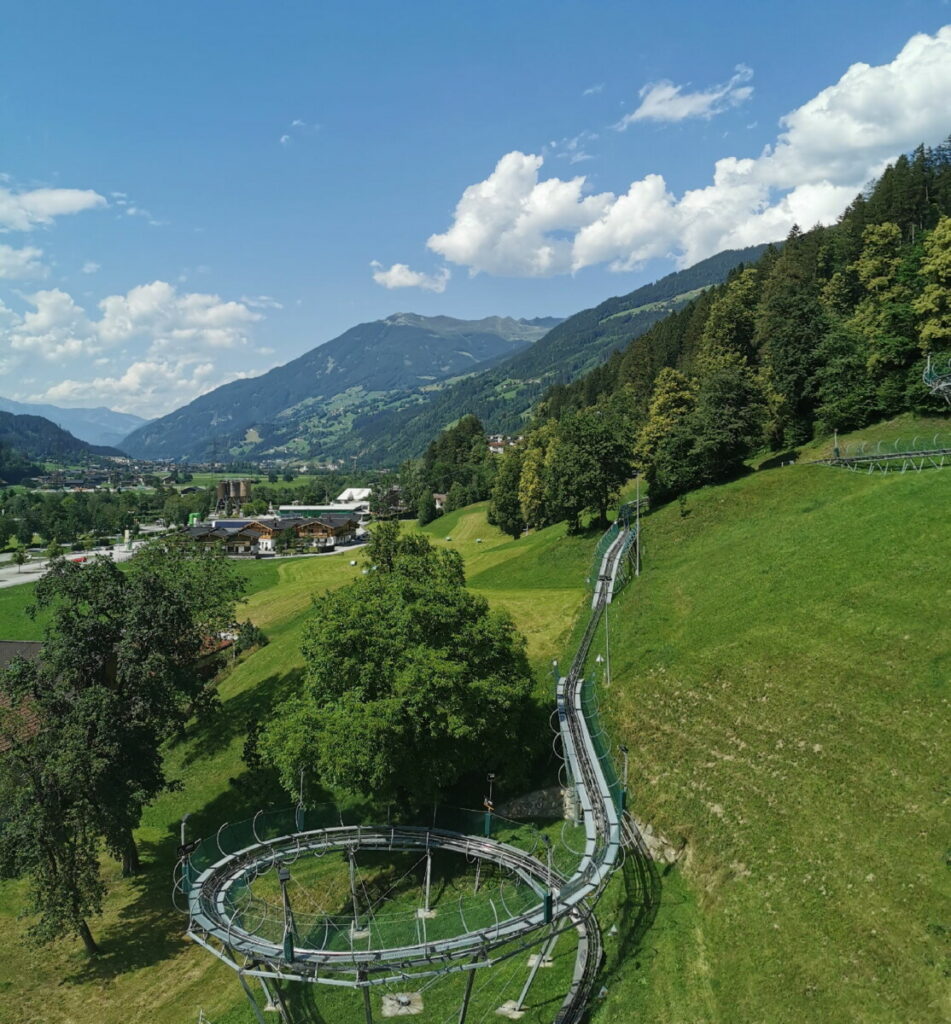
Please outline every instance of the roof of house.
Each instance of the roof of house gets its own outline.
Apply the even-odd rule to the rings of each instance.
[[[26,641],[0,641],[0,669],[6,668],[17,656],[29,661],[38,659],[42,648],[42,643]]]
[[[338,528],[342,526],[353,524],[358,525],[359,521],[358,517],[345,513],[327,513],[319,516],[316,521],[332,528]]]
[[[337,503],[354,502],[362,502],[370,499],[372,492],[372,488],[348,488],[339,495],[335,500]]]

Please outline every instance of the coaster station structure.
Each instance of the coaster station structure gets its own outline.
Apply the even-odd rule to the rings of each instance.
[[[259,813],[252,821],[222,826],[216,835],[188,844],[183,836],[174,889],[189,917],[188,936],[234,970],[260,1024],[265,1020],[252,986],[261,984],[268,1004],[290,1024],[293,1019],[281,986],[287,981],[360,989],[366,1023],[374,1021],[370,992],[377,986],[417,986],[457,972],[465,978],[456,1024],[465,1024],[476,974],[524,951],[537,949],[519,997],[507,1009],[519,1017],[531,987],[559,935],[574,930],[579,936],[573,977],[554,1022],[564,1024],[579,1020],[590,997],[602,958],[601,935],[592,909],[627,852],[638,859],[645,908],[656,898],[642,840],[626,809],[626,781],[619,783],[597,714],[593,682],[582,675],[591,644],[613,595],[630,575],[639,546],[639,507],[625,506],[597,548],[591,615],[569,672],[556,680],[556,715],[567,781],[576,806],[575,841],[564,844],[576,853],[565,866],[564,849],[553,851],[550,837],[532,828],[520,829],[493,814],[491,802],[460,824],[435,817],[431,823],[368,825],[339,814],[299,807],[292,811]],[[360,856],[414,854],[425,866],[420,905],[408,913],[375,913],[369,898],[362,899],[357,879]],[[346,858],[349,870],[349,914],[302,913],[289,892],[295,865],[301,857],[320,857],[332,851]],[[437,914],[429,907],[433,858],[453,855],[475,865],[477,890],[481,871],[508,879],[486,920],[485,905],[459,905],[458,912]],[[255,895],[255,882],[272,871],[280,884],[280,904]],[[412,1012],[406,993],[400,1012]]]

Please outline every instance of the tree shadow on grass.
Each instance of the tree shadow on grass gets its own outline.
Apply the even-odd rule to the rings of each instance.
[[[779,453],[771,457],[760,462],[757,466],[757,471],[778,468],[789,462],[794,462],[798,461],[799,453],[794,449]]]
[[[183,767],[187,767],[196,761],[218,753],[225,749],[236,736],[246,735],[250,721],[263,721],[284,700],[301,689],[304,677],[304,668],[296,668],[282,674],[273,674],[254,686],[224,701],[217,709],[206,714],[190,724],[183,739],[188,741],[190,748],[182,760]]]
[[[178,825],[169,825],[167,835],[157,841],[139,840],[143,871],[124,881],[132,895],[119,912],[115,921],[97,932],[95,920],[90,924],[102,954],[86,961],[62,980],[67,984],[107,983],[123,973],[157,964],[181,953],[188,943],[184,936],[188,917],[172,903],[173,872],[178,860]],[[190,837],[214,835],[223,823],[241,821],[252,817],[261,808],[286,806],[290,801],[271,773],[245,771],[221,794],[189,817],[188,828]],[[179,907],[185,906],[179,896]]]
[[[143,870],[125,882],[133,896],[119,912],[115,921],[97,933],[96,921],[91,921],[91,927],[101,951],[99,955],[89,959],[63,979],[66,984],[106,983],[121,974],[157,964],[178,954],[186,944],[183,933],[186,918],[175,910],[170,901],[173,844],[162,841],[158,843],[139,842]]]

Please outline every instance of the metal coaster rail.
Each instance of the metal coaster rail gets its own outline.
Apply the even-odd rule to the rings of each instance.
[[[613,791],[585,712],[585,662],[602,617],[613,596],[639,527],[632,525],[628,506],[605,537],[588,624],[567,675],[558,680],[556,692],[557,713],[565,761],[581,814],[586,842],[578,865],[567,877],[529,852],[497,839],[433,827],[405,825],[371,826],[356,824],[307,829],[307,812],[298,808],[292,832],[261,840],[252,822],[250,832],[234,826],[235,849],[223,825],[212,847],[197,853],[210,839],[184,847],[177,888],[188,900],[189,937],[234,969],[248,992],[246,977],[313,982],[363,989],[413,978],[476,970],[512,956],[512,943],[527,949],[564,930],[577,929],[579,940],[574,977],[554,1024],[572,1024],[579,1021],[589,1000],[602,958],[602,943],[593,908],[623,856],[622,845],[642,852],[639,833]],[[321,947],[308,946],[286,925],[283,941],[260,935],[244,920],[239,897],[260,874],[307,854],[321,855],[329,850],[352,851],[447,851],[502,867],[535,891],[539,901],[520,914],[449,937],[373,949],[370,930],[351,929],[348,948],[327,948],[327,929]]]

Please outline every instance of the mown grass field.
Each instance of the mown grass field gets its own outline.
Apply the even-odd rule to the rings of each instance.
[[[249,721],[261,718],[297,682],[302,664],[299,641],[315,595],[348,582],[360,573],[364,555],[357,549],[353,553],[316,558],[251,561],[238,563],[248,582],[247,599],[238,612],[263,628],[272,642],[238,662],[220,685],[221,709],[213,718],[190,725],[185,741],[169,746],[170,774],[181,782],[181,789],[164,794],[146,813],[138,834],[147,869],[135,879],[123,880],[113,862],[103,861],[109,892],[104,915],[90,923],[104,954],[94,961],[86,960],[78,943],[69,939],[41,949],[29,947],[24,934],[29,921],[19,919],[25,889],[21,883],[0,882],[0,926],[5,938],[0,967],[0,1020],[5,1024],[127,1024],[133,1020],[173,1024],[195,1020],[201,1007],[215,1024],[244,1024],[253,1020],[233,974],[202,950],[184,941],[185,918],[171,908],[171,880],[180,820],[189,812],[188,836],[208,835],[224,822],[244,820],[261,807],[285,805],[291,801],[275,784],[252,777],[240,759]],[[543,670],[557,654],[581,605],[591,538],[564,538],[564,527],[555,527],[515,543],[485,523],[484,507],[477,506],[445,517],[427,529],[437,545],[447,545],[446,534],[466,559],[471,585],[498,607],[506,607],[528,636],[530,658],[541,670],[539,693],[546,696],[550,678]],[[554,1016],[573,962],[572,941],[564,940],[556,951],[559,970],[541,972],[526,1020],[540,1024]],[[515,998],[525,977],[524,961],[512,963],[479,983],[480,1000]],[[442,1022],[461,996],[461,981],[457,977],[430,991],[422,1021]],[[321,989],[321,1011],[328,1024],[350,1022],[362,1007],[348,994]],[[19,623],[32,586],[0,590],[0,622]]]
[[[35,620],[27,615],[26,610],[34,600],[34,583],[30,582],[0,589],[0,640],[38,641],[43,639],[43,630],[48,616],[44,613],[38,614]]]
[[[769,1021],[937,1022],[950,1019],[951,875],[948,860],[948,786],[951,565],[951,471],[866,476],[828,467],[798,466],[772,470],[690,496],[685,517],[674,504],[645,520],[643,572],[611,608],[613,683],[602,699],[618,740],[631,747],[631,802],[636,813],[686,849],[682,868],[666,879],[661,914],[635,964],[621,964],[596,1022],[643,1020],[665,1023]]]

